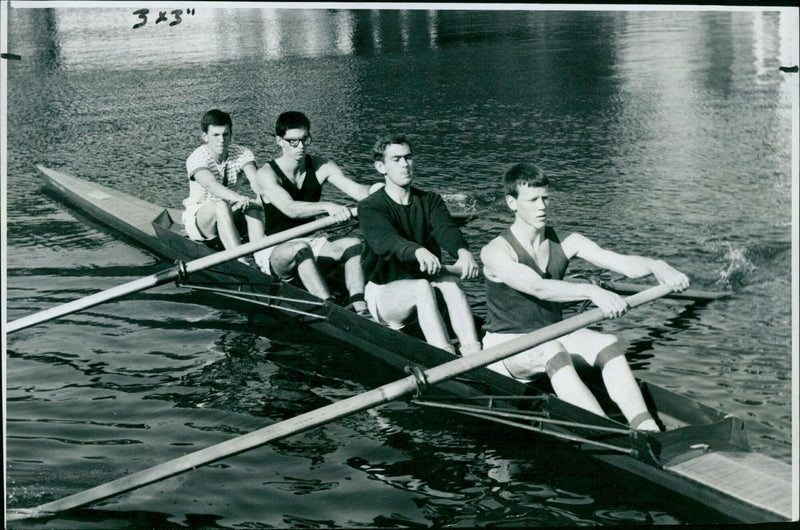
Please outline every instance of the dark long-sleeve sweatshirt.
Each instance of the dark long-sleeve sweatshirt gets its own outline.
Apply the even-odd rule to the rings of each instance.
[[[437,194],[412,187],[409,205],[398,204],[381,189],[360,202],[358,206],[358,216],[366,244],[361,260],[366,280],[378,284],[385,284],[395,280],[404,279],[429,278],[419,267],[415,251],[424,246],[441,260],[442,248],[455,258],[460,248],[469,249],[468,245],[461,232],[452,219],[442,198]]]

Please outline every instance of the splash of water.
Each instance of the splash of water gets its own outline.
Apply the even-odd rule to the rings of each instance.
[[[450,211],[455,211],[459,212],[472,213],[477,210],[477,200],[476,198],[465,193],[455,193],[449,194],[442,195],[442,197]]]
[[[717,284],[726,287],[737,287],[745,285],[752,274],[757,268],[748,257],[748,251],[746,247],[739,247],[726,241],[721,243],[721,250],[724,249],[725,253],[723,260],[723,268],[717,272],[718,277]]]

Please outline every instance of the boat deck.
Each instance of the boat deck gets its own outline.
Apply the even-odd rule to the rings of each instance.
[[[785,494],[792,489],[791,467],[756,452],[737,452],[721,451],[706,453],[692,459],[673,465],[664,466],[668,470],[758,507],[787,518],[791,517],[792,509],[791,496]]]

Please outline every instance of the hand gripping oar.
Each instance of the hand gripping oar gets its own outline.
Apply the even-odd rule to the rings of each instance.
[[[177,280],[181,274],[189,274],[227,262],[265,248],[270,247],[333,225],[340,222],[333,217],[329,216],[290,229],[231,249],[219,252],[185,263],[182,270],[177,267],[172,267],[147,277],[141,278],[59,306],[38,312],[6,324],[6,332],[10,333],[92,307],[105,302]],[[358,215],[354,207],[351,211],[352,215]]]
[[[159,465],[58,500],[27,509],[14,509],[7,512],[9,520],[44,516],[86,505],[124,493],[292,435],[297,434],[346,416],[366,410],[416,392],[425,384],[432,385],[448,380],[474,369],[479,368],[605,319],[600,309],[593,309],[494,347],[425,370],[413,369],[412,375],[358,395],[337,402],[172,460]],[[659,285],[625,299],[632,308],[666,295],[672,291],[667,285]]]

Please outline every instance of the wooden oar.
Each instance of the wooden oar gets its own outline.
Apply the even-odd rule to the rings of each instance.
[[[172,460],[159,465],[64,498],[27,509],[8,510],[7,515],[10,520],[44,516],[86,505],[121,494],[272,442],[400,398],[418,391],[421,383],[434,385],[497,361],[605,319],[600,309],[594,309],[491,348],[434,367],[361,394],[337,402]],[[672,291],[667,285],[659,285],[627,298],[628,305],[632,308],[666,295]]]
[[[174,281],[184,272],[177,267],[172,267],[147,277],[142,278],[96,293],[92,295],[23,317],[7,324],[6,331],[10,333],[92,307],[99,304]],[[290,229],[259,240],[193,260],[184,264],[185,273],[189,274],[224,263],[255,252],[336,224],[337,220],[329,216]],[[351,211],[354,216],[358,213],[354,207]]]
[[[665,298],[688,300],[699,302],[706,302],[721,299],[730,296],[730,292],[717,292],[688,289],[681,292],[675,292],[668,294]],[[612,281],[601,281],[600,286],[604,288],[615,292],[622,295],[629,295],[644,291],[650,287],[649,285]]]
[[[731,295],[731,293],[725,292],[717,292],[688,289],[681,292],[671,292],[663,297],[672,299],[689,300],[697,302],[706,302],[725,298]],[[600,281],[599,286],[603,288],[617,293],[621,295],[629,295],[639,293],[653,286],[641,284],[612,281]],[[449,273],[460,276],[461,272],[461,268],[452,264],[448,264],[443,267]],[[569,278],[565,280],[577,283],[589,283],[588,281],[575,278]]]

